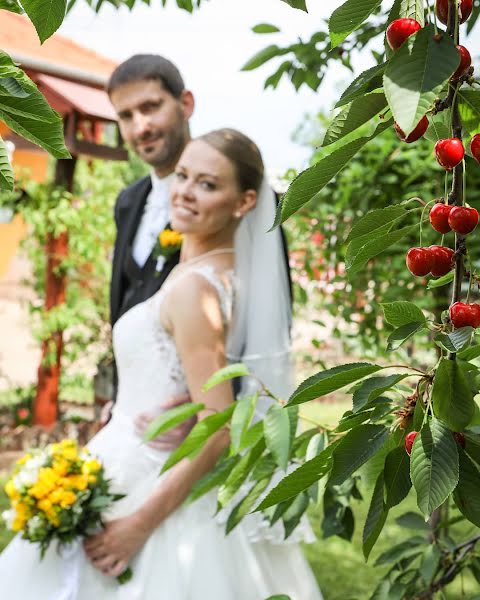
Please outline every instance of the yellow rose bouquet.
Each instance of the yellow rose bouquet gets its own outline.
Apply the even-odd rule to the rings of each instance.
[[[52,541],[57,540],[60,548],[76,541],[80,538],[98,531],[102,524],[102,512],[124,495],[110,492],[110,480],[106,479],[103,466],[86,448],[80,448],[75,440],[66,439],[58,443],[51,443],[43,449],[32,450],[16,461],[11,476],[4,487],[10,502],[10,508],[2,513],[3,519],[10,530],[20,533],[23,539],[39,544],[41,559]],[[131,577],[132,571],[128,569],[117,578],[121,584]]]

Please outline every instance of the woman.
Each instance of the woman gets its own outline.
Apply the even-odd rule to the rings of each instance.
[[[111,421],[89,443],[90,450],[99,456],[116,488],[127,496],[113,506],[104,531],[86,540],[70,558],[60,558],[52,548],[39,564],[37,548],[17,538],[0,557],[0,580],[9,600],[101,600],[110,598],[130,600],[263,600],[272,594],[287,593],[295,600],[317,600],[322,597],[298,546],[274,544],[264,541],[253,542],[243,523],[226,537],[222,524],[212,517],[216,501],[213,493],[188,506],[181,506],[195,482],[209,471],[230,442],[226,428],[214,434],[196,459],[181,461],[160,478],[158,474],[168,455],[141,443],[133,425],[138,413],[155,410],[161,401],[189,390],[192,400],[206,405],[199,418],[224,410],[234,400],[229,383],[220,384],[205,394],[201,389],[206,380],[226,363],[226,343],[233,299],[234,237],[239,222],[254,207],[263,177],[263,164],[257,147],[247,138],[234,130],[219,130],[190,142],[179,160],[172,192],[171,223],[184,237],[181,260],[157,295],[127,311],[114,326],[113,339],[119,375],[119,393]],[[115,578],[130,564],[134,574],[131,581],[119,587]]]

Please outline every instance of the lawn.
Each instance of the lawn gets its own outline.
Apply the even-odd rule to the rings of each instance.
[[[376,557],[393,545],[417,533],[400,527],[395,521],[396,516],[408,511],[416,511],[415,495],[411,492],[402,506],[391,509],[387,522],[367,564],[363,558],[361,541],[363,524],[366,517],[371,492],[362,489],[366,500],[362,502],[355,501],[353,508],[356,520],[356,525],[352,544],[337,537],[321,539],[322,506],[314,507],[310,512],[310,519],[318,538],[315,543],[305,546],[305,552],[321,587],[325,600],[368,600],[383,572],[373,567]],[[450,600],[472,600],[479,592],[479,586],[468,573],[462,580],[459,578],[445,590],[444,595],[437,597]],[[333,425],[347,408],[347,403],[323,404],[311,405],[306,409],[309,416],[322,421],[326,425]],[[12,536],[0,526],[0,551]],[[0,478],[0,512],[5,509],[7,504],[3,489],[3,483]],[[467,528],[463,525],[463,532],[469,536],[472,532],[472,528]]]

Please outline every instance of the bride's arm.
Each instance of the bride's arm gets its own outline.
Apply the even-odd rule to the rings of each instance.
[[[206,408],[198,414],[200,420],[215,411],[223,411],[233,400],[233,394],[229,383],[220,384],[207,392],[202,392],[202,386],[212,374],[226,364],[224,326],[218,297],[214,289],[201,277],[188,277],[174,287],[168,297],[168,303],[163,305],[162,310],[167,310],[161,315],[167,317],[168,327],[174,337],[178,353],[181,359],[192,401],[204,404]],[[136,512],[128,516],[107,523],[105,530],[85,541],[84,547],[93,565],[107,575],[116,576],[125,569],[133,555],[140,549],[157,526],[182,504],[196,481],[213,468],[218,459],[229,443],[229,432],[224,427],[210,438],[200,453],[193,460],[183,459],[168,471],[157,488]]]

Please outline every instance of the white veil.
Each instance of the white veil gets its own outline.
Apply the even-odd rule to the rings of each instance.
[[[257,199],[256,207],[243,218],[237,230],[235,240],[235,268],[237,283],[234,317],[227,343],[227,353],[229,362],[243,362],[274,394],[283,399],[287,399],[294,389],[293,365],[290,350],[291,306],[289,281],[280,229],[268,232],[274,221],[276,209],[276,200],[274,192],[264,177]],[[242,383],[240,396],[251,393],[255,390],[256,383],[252,378],[245,378]],[[258,401],[257,417],[263,416],[272,400],[264,397]]]

